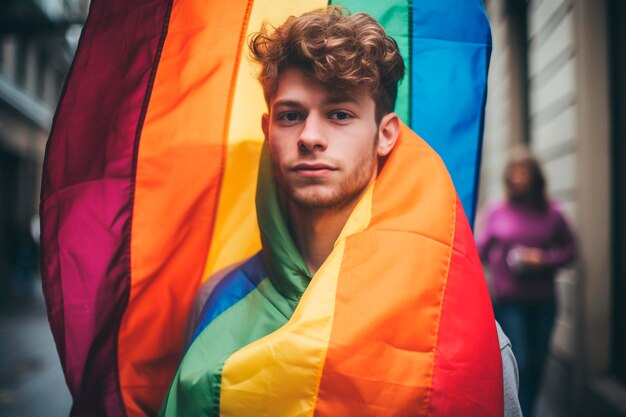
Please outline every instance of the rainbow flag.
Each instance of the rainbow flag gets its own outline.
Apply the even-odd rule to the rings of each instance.
[[[51,327],[74,404],[71,415],[153,416],[159,409],[185,350],[183,339],[189,308],[200,285],[216,271],[254,255],[261,246],[253,204],[262,139],[260,116],[266,110],[261,90],[253,75],[255,70],[246,58],[245,37],[266,22],[278,25],[288,17],[327,5],[327,1],[279,0],[159,0],[132,3],[124,0],[94,0],[55,117],[46,153],[41,195],[42,243],[42,277]],[[401,118],[430,143],[446,163],[466,212],[473,218],[487,72],[491,43],[488,24],[480,0],[391,2],[369,1],[341,2],[353,12],[364,11],[377,18],[398,41],[409,71],[401,84],[397,108]]]
[[[472,234],[448,172],[437,154],[405,125],[398,143],[372,187],[368,190],[350,216],[329,257],[312,277],[290,234],[266,152],[262,158],[257,191],[257,211],[264,249],[228,274],[214,276],[211,291],[199,317],[195,337],[183,359],[160,414],[167,417],[198,416],[330,416],[457,416],[470,417],[503,416],[502,365],[491,305]],[[416,166],[428,174],[404,175]]]

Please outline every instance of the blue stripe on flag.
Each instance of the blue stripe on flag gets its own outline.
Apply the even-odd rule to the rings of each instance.
[[[477,199],[488,69],[492,46],[491,32],[484,8],[480,0],[414,0],[411,63],[411,128],[427,141],[443,159],[451,175],[469,221],[473,223]]]
[[[242,266],[237,268],[224,278],[212,291],[204,306],[200,315],[199,323],[193,335],[191,344],[205,328],[216,318],[222,313],[242,299],[256,288],[261,281],[267,277],[267,272],[264,265],[261,253],[261,251],[248,260]]]

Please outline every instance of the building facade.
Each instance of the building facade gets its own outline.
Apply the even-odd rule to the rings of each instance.
[[[546,416],[626,416],[626,240],[626,34],[626,3],[620,0],[486,0],[485,4],[492,26],[494,48],[491,63],[483,149],[480,204],[503,196],[502,178],[504,166],[511,150],[519,144],[527,144],[541,161],[547,178],[550,196],[559,201],[577,233],[580,247],[579,259],[572,267],[562,271],[557,280],[559,311],[537,411]]]
[[[28,295],[32,288],[38,262],[37,246],[38,228],[38,208],[41,174],[46,142],[58,99],[75,50],[79,34],[88,9],[88,2],[83,0],[8,0],[0,3],[0,308],[12,299],[19,299]]]

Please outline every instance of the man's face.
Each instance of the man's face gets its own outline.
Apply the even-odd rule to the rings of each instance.
[[[340,209],[359,198],[362,193],[375,179],[377,164],[378,128],[375,118],[375,102],[369,93],[356,91],[348,93],[333,90],[296,68],[288,68],[281,73],[276,91],[271,97],[269,115],[264,116],[263,125],[275,178],[278,184],[294,204],[307,209]]]

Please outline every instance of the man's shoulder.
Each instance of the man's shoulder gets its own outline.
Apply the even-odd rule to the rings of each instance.
[[[228,290],[229,285],[236,285],[236,280],[232,279],[238,276],[242,276],[246,278],[250,275],[250,271],[259,268],[263,263],[260,251],[258,253],[242,261],[235,263],[224,268],[211,275],[200,287],[197,292],[189,311],[186,339],[190,340],[201,318],[201,316],[210,297],[219,289]]]
[[[522,415],[518,397],[519,381],[519,376],[517,363],[513,353],[510,341],[496,320],[496,325],[502,359],[504,396],[504,417],[521,417]]]
[[[201,286],[196,296],[195,303],[203,307],[214,292],[219,289],[224,290],[231,285],[236,285],[238,280],[235,278],[241,277],[245,280],[253,278],[253,275],[264,274],[264,266],[261,251],[244,260],[226,267],[210,276]]]
[[[496,326],[499,342],[500,351],[511,347],[511,345],[510,341],[506,335],[497,321],[496,322]]]

